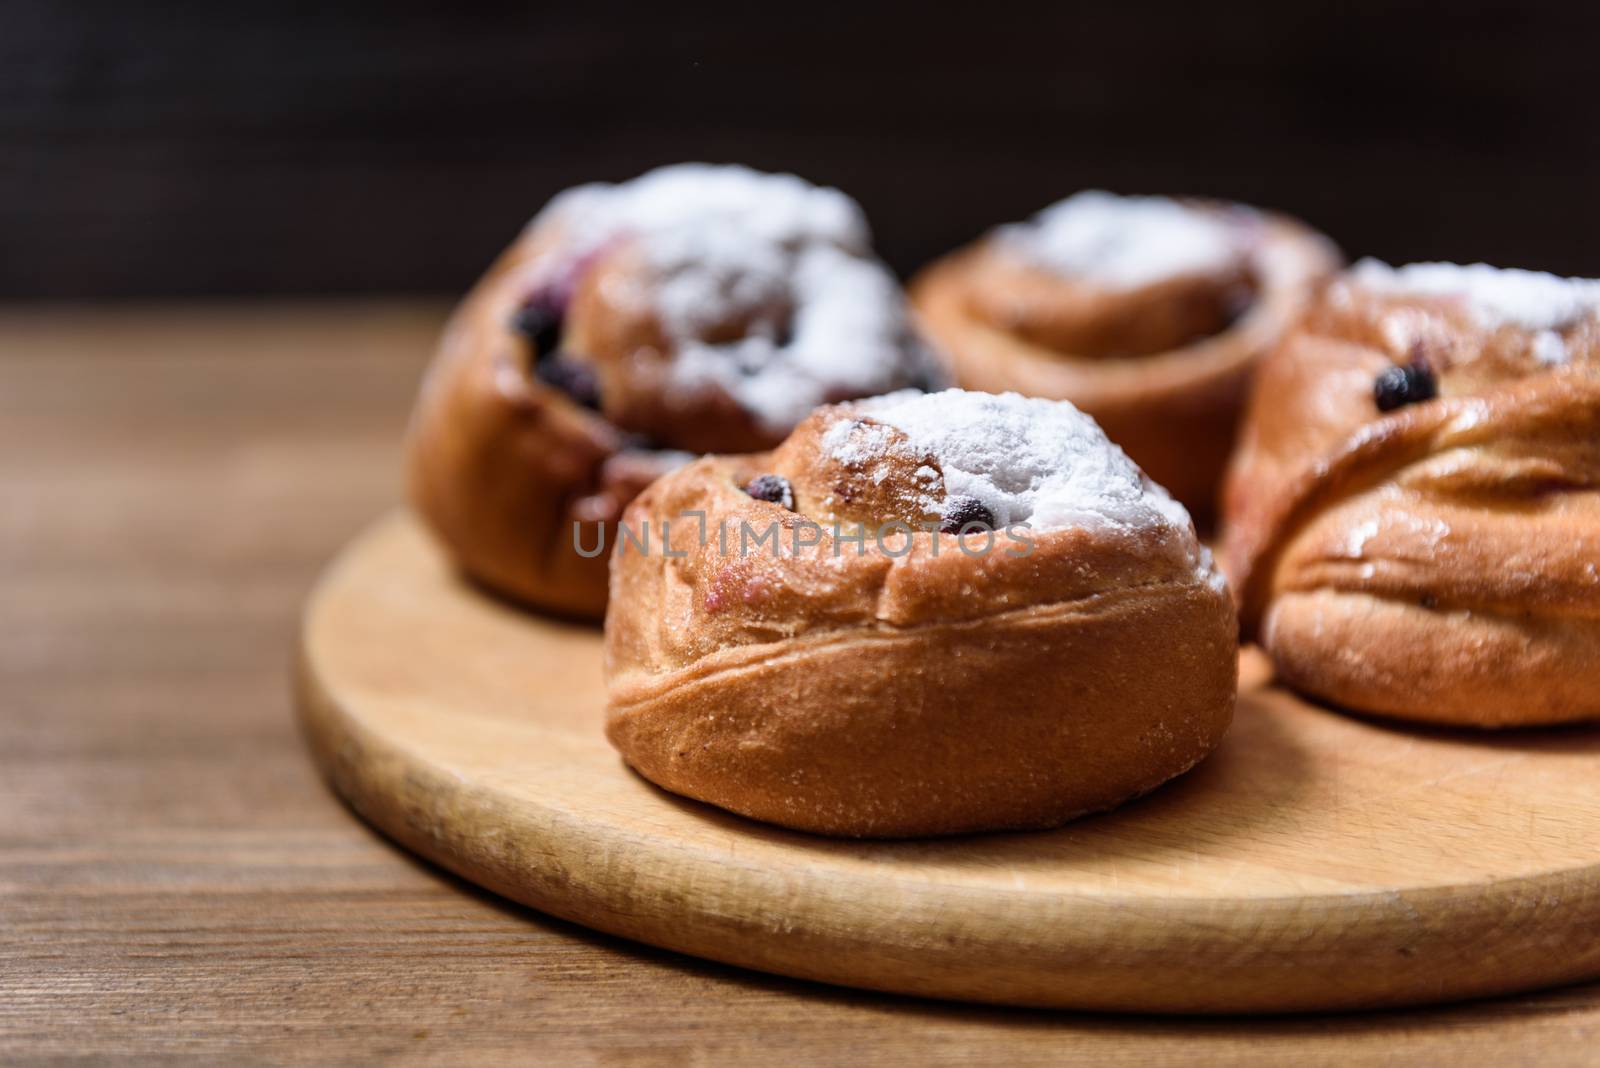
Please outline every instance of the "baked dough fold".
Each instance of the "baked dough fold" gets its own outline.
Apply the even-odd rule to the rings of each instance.
[[[1331,288],[1262,368],[1226,488],[1223,560],[1240,600],[1244,630],[1263,644],[1288,684],[1350,709],[1422,721],[1483,726],[1556,723],[1600,717],[1600,318],[1581,306],[1548,324],[1505,320],[1474,306],[1466,294],[1409,291],[1378,267],[1358,269]],[[1427,395],[1384,412],[1380,379],[1400,369],[1424,377]],[[1563,280],[1480,268],[1450,268],[1494,285],[1536,284],[1560,298]],[[1541,309],[1520,310],[1526,321]]]
[[[1007,226],[927,267],[910,285],[911,299],[928,333],[948,356],[958,384],[966,388],[1069,400],[1096,419],[1144,470],[1203,521],[1210,520],[1251,374],[1259,358],[1283,335],[1318,286],[1338,267],[1339,253],[1326,238],[1289,217],[1214,201],[1117,198],[1093,192],[1068,199],[1045,213],[1063,211],[1087,196],[1111,203],[1111,215],[1093,235],[1107,246],[1102,257],[1086,251],[1080,269],[1069,273],[1025,254]],[[1125,239],[1157,246],[1146,253],[1160,268],[1163,216],[1188,214],[1217,231],[1225,253],[1209,261],[1121,278],[1110,276],[1113,256],[1140,251],[1116,244],[1129,208],[1136,213],[1158,210],[1156,223]]]
[[[790,828],[847,836],[911,836],[1050,826],[1124,802],[1189,769],[1216,746],[1231,719],[1236,683],[1236,626],[1230,599],[1180,508],[1176,520],[950,533],[927,529],[936,521],[910,485],[943,495],[953,469],[914,449],[851,466],[840,423],[882,429],[867,405],[821,408],[773,454],[703,458],[653,484],[629,508],[624,525],[658,538],[647,553],[620,542],[613,554],[606,638],[609,737],[637,772],[668,790]],[[793,510],[744,491],[760,475],[778,476],[792,488]],[[746,552],[752,536],[776,530],[775,541]]]

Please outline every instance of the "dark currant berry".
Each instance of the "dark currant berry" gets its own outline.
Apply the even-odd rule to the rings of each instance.
[[[984,528],[992,530],[994,526],[994,514],[975,497],[958,495],[948,498],[943,507],[941,515],[940,531],[944,533],[957,534],[970,525],[977,524]]]
[[[1375,380],[1373,393],[1376,406],[1380,411],[1387,412],[1411,404],[1432,399],[1437,396],[1437,384],[1434,374],[1426,363],[1414,362],[1409,364],[1391,366],[1379,374]]]
[[[794,340],[794,325],[793,316],[785,318],[774,331],[773,344],[780,349],[785,349],[792,345]]]
[[[563,321],[562,310],[554,300],[547,296],[538,296],[526,303],[512,316],[511,328],[526,337],[533,346],[536,356],[541,359],[555,352],[559,345]]]
[[[794,499],[791,485],[787,479],[775,474],[762,474],[750,480],[744,487],[744,492],[752,498],[778,504],[788,510],[794,510]]]
[[[597,410],[600,404],[599,381],[591,368],[557,352],[539,360],[535,368],[535,376],[542,382],[564,393],[578,405]]]

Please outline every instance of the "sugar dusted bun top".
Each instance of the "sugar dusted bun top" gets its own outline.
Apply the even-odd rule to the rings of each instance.
[[[1396,268],[1369,257],[1356,264],[1349,277],[1358,286],[1379,293],[1407,296],[1440,297],[1457,302],[1487,326],[1516,325],[1529,330],[1559,329],[1600,313],[1600,281],[1559,276],[1545,272],[1498,268],[1482,263],[1466,265],[1438,262],[1415,263]]]
[[[1358,262],[1330,293],[1331,303],[1341,311],[1363,299],[1380,304],[1382,339],[1403,358],[1413,349],[1434,350],[1420,354],[1464,364],[1486,353],[1503,356],[1516,349],[1544,367],[1594,359],[1600,338],[1600,280],[1563,277],[1544,272],[1497,268],[1485,264],[1415,263],[1396,268],[1370,258]],[[1453,322],[1426,314],[1431,306],[1449,313]],[[1476,336],[1477,345],[1463,344],[1464,336]]]
[[[974,249],[968,299],[970,312],[994,328],[1063,356],[1085,360],[1150,356],[1197,343],[1226,331],[1255,305],[1267,275],[1282,272],[1268,236],[1274,224],[1259,211],[1232,203],[1150,196],[1124,196],[1088,190],[1059,201],[1025,221],[999,227]]]
[[[769,468],[792,486],[793,511],[825,527],[858,525],[881,530],[887,524],[904,524],[927,538],[986,528],[998,530],[1024,528],[1033,539],[1091,537],[1121,541],[1191,571],[1200,582],[1221,583],[1184,507],[1148,478],[1092,420],[1067,402],[951,389],[927,394],[908,391],[817,409],[772,456]]]
[[[682,164],[664,167],[620,184],[598,183],[577,187],[556,197],[532,222],[525,238],[539,248],[526,267],[524,286],[566,310],[566,355],[592,366],[600,380],[600,407],[615,424],[680,447],[724,452],[774,444],[816,405],[901,388],[938,374],[912,333],[898,283],[871,254],[869,230],[858,204],[844,193],[786,174],[766,174],[735,165]],[[723,441],[705,428],[728,423],[730,406],[752,425],[747,433]]]
[[[753,241],[791,247],[814,243],[831,244],[863,255],[869,251],[871,234],[858,203],[840,190],[815,185],[793,174],[767,174],[744,166],[684,163],[661,167],[623,183],[589,183],[558,193],[530,224],[531,229],[557,226],[565,233],[561,256],[578,261],[625,234],[645,235],[653,240],[688,229],[724,225],[747,233]]]
[[[1253,214],[1241,206],[1226,213],[1200,208],[1172,198],[1151,196],[1122,196],[1093,189],[1073,195],[1042,210],[1029,221],[1000,227],[995,238],[1007,252],[1064,276],[1087,278],[1109,288],[1134,289],[1184,275],[1232,274],[1241,268],[1247,251],[1238,222]]]
[[[888,463],[927,459],[914,473],[928,511],[935,511],[950,497],[974,498],[992,514],[995,525],[1026,524],[1039,532],[1075,526],[1134,527],[1164,525],[1183,529],[1191,526],[1187,511],[1139,470],[1092,419],[1067,402],[952,389],[928,394],[905,391],[845,405],[821,440],[835,462],[876,474]]]
[[[1182,506],[1143,475],[1091,420],[1066,402],[951,390],[923,395],[900,393],[816,409],[777,450],[766,454],[707,456],[658,480],[631,505],[623,521],[632,529],[696,529],[684,516],[704,516],[705,537],[676,535],[684,556],[617,550],[612,559],[612,615],[608,617],[608,642],[626,663],[611,675],[682,668],[718,650],[855,627],[913,627],[989,618],[1031,607],[1080,603],[1090,598],[1188,590],[1203,601],[1227,604],[1226,586]]]

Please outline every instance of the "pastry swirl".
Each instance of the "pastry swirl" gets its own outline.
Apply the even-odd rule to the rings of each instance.
[[[1262,368],[1226,489],[1224,559],[1240,599],[1242,622],[1271,654],[1281,677],[1301,690],[1352,709],[1424,721],[1486,726],[1552,723],[1600,717],[1600,290],[1600,284],[1529,272],[1425,263],[1396,270],[1367,260],[1332,286]]]
[[[1117,196],[1092,190],[1061,201],[1025,223],[1000,227],[984,239],[935,263],[912,282],[912,301],[930,334],[950,358],[960,386],[1069,400],[1095,418],[1146,472],[1202,518],[1209,518],[1254,362],[1283,334],[1316,287],[1336,268],[1339,255],[1327,239],[1290,218],[1224,202]]]
[[[629,507],[624,527],[655,533],[654,552],[620,541],[613,554],[606,645],[609,737],[636,771],[666,789],[787,827],[846,836],[908,836],[1052,825],[1121,803],[1189,769],[1215,747],[1231,718],[1236,685],[1236,626],[1230,598],[1182,507],[1146,479],[1088,418],[1065,403],[956,392],[896,395],[818,409],[772,454],[704,457],[653,484]]]
[[[772,447],[815,405],[938,381],[942,374],[909,328],[902,294],[889,272],[872,256],[866,222],[850,197],[788,175],[765,175],[736,166],[685,165],[659,169],[629,183],[585,185],[556,196],[470,293],[451,319],[422,389],[409,438],[412,501],[466,572],[500,592],[550,610],[597,618],[606,604],[606,557],[576,550],[601,544],[629,501],[650,481],[702,451],[738,452]]]

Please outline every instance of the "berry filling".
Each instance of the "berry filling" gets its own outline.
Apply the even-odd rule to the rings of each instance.
[[[995,522],[993,512],[973,496],[957,495],[947,499],[941,511],[940,532],[951,534],[959,534],[974,525],[986,530],[992,530]]]
[[[749,481],[743,488],[745,493],[755,499],[778,504],[788,510],[793,511],[795,506],[792,487],[788,480],[776,474],[762,474]]]
[[[556,351],[560,342],[564,316],[564,309],[552,294],[544,293],[533,297],[513,314],[510,324],[511,329],[527,338],[533,347],[536,357],[542,358]]]
[[[535,377],[545,384],[563,392],[575,403],[587,408],[598,410],[600,406],[600,393],[598,379],[591,368],[556,351],[540,359],[536,364],[534,370]]]
[[[575,403],[597,411],[600,406],[600,394],[597,376],[591,368],[560,351],[564,322],[566,301],[554,290],[548,289],[534,295],[514,313],[509,324],[511,329],[525,338],[531,346],[534,360],[532,370],[537,380],[564,393]]]
[[[1373,391],[1374,401],[1379,411],[1386,412],[1411,404],[1432,399],[1437,396],[1437,381],[1431,369],[1425,361],[1415,361],[1405,365],[1397,365],[1387,368],[1376,377]]]

